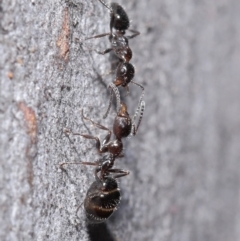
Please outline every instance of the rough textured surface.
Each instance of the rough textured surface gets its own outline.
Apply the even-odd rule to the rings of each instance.
[[[3,0],[0,4],[0,141],[0,240],[14,241],[19,240],[101,240],[96,235],[110,233],[104,240],[135,241],[163,240],[176,241],[240,241],[240,200],[239,196],[240,174],[240,78],[240,4],[238,0],[205,1],[149,0],[118,1],[124,6],[132,20],[132,28],[140,30],[141,35],[130,41],[134,55],[132,62],[136,68],[136,81],[144,84],[146,88],[146,112],[138,135],[125,141],[125,158],[120,160],[117,165],[130,170],[132,174],[120,181],[123,198],[119,209],[106,224],[99,227],[86,227],[81,215],[76,219],[75,211],[83,200],[88,187],[94,178],[92,168],[70,165],[64,172],[59,169],[59,162],[84,160],[93,161],[98,158],[93,143],[82,138],[72,138],[72,145],[62,132],[63,126],[79,132],[91,131],[101,136],[105,133],[85,125],[81,118],[81,111],[84,107],[85,114],[111,128],[114,109],[107,120],[101,119],[109,98],[106,87],[114,77],[107,74],[111,68],[108,57],[95,54],[91,49],[105,49],[108,45],[108,38],[83,42],[84,37],[108,31],[108,13],[97,0],[85,1],[49,1]],[[138,88],[130,86],[130,95],[125,98],[132,114],[135,108],[139,92]]]

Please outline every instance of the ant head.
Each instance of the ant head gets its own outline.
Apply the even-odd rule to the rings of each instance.
[[[135,70],[132,64],[127,62],[125,63],[121,63],[117,69],[116,77],[116,81],[115,79],[114,84],[117,86],[122,85],[123,87],[127,86],[129,82],[133,79],[135,72]]]
[[[114,3],[114,2],[110,4],[111,11],[110,14],[111,18],[110,23],[110,29],[115,28],[117,30],[124,31],[129,28],[129,19],[126,12],[125,11],[118,3]]]

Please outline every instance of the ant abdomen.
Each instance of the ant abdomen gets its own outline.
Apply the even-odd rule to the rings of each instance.
[[[110,4],[111,12],[110,14],[111,16],[110,24],[111,28],[115,28],[115,29],[120,31],[124,31],[129,28],[130,22],[127,14],[125,10],[117,3],[114,2]]]
[[[119,190],[117,181],[113,178],[109,177],[106,177],[102,180],[97,180],[93,182],[88,191],[86,195],[86,197],[84,201],[84,206],[87,220],[91,223],[99,223],[103,222],[110,217],[112,213],[116,210],[120,202],[120,190]]]

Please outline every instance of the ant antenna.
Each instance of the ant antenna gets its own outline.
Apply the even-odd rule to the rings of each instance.
[[[82,202],[78,207],[76,211],[76,217],[77,215],[79,210],[82,206],[84,202]]]
[[[143,117],[143,115],[145,108],[145,103],[143,100],[140,105],[140,113],[138,123],[136,128],[134,121],[133,124],[134,122],[133,126],[132,124],[131,135],[136,135],[137,132]]]
[[[104,37],[112,34],[108,33],[102,33],[104,34],[99,34],[99,35],[86,38],[83,40],[87,40],[95,38],[99,38]]]
[[[60,164],[60,168],[63,169],[64,169],[63,166],[66,165],[70,164],[70,165],[74,164],[81,165],[85,165],[98,166],[98,164],[95,160],[95,162],[84,162],[80,161],[82,162],[65,162]]]
[[[110,110],[113,97],[113,91],[116,97],[116,99],[117,113],[120,109],[120,103],[121,103],[119,90],[118,89],[114,83],[111,83],[108,88],[109,88],[111,92],[110,93],[110,98],[108,107],[106,112],[103,117],[104,120],[108,115]]]
[[[137,83],[133,81],[130,82],[138,86],[142,89],[142,93],[139,99],[138,106],[136,111],[132,119],[133,123],[134,122],[138,114],[140,109],[141,109],[142,104],[144,95],[145,95],[144,87],[140,84]]]
[[[89,118],[84,115],[84,112],[82,108],[81,115],[82,113],[82,118],[89,121],[94,125],[96,125],[96,123],[95,123]]]
[[[109,9],[110,12],[112,12],[112,8],[107,5],[104,1],[100,0],[98,1],[101,2],[105,7]]]

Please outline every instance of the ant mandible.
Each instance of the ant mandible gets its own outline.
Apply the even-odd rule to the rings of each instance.
[[[100,38],[105,36],[109,36],[109,39],[111,43],[111,48],[109,48],[104,51],[95,51],[98,53],[104,55],[109,52],[114,51],[115,54],[118,58],[124,62],[129,62],[132,57],[132,51],[129,46],[128,41],[128,39],[131,39],[135,37],[141,33],[135,30],[129,29],[128,30],[130,23],[128,16],[126,12],[122,7],[122,6],[117,3],[110,3],[110,6],[105,3],[104,1],[100,0],[99,0],[110,12],[110,33],[105,33],[87,38],[85,40],[91,39],[94,38]],[[124,36],[126,30],[127,30],[133,33],[132,35],[128,36]],[[113,28],[115,29],[115,33],[112,32]]]

